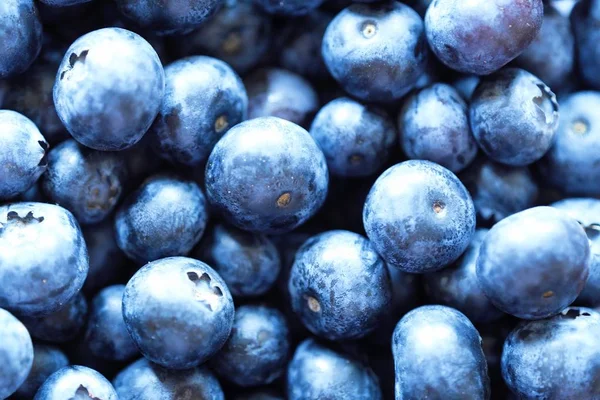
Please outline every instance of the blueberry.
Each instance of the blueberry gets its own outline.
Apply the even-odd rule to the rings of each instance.
[[[47,165],[46,153],[49,147],[46,141],[33,122],[17,112],[6,110],[0,110],[0,200],[13,198],[27,191],[38,179],[46,169]]]
[[[37,9],[33,0],[4,0],[0,13],[0,26],[2,26],[2,41],[0,44],[0,79],[20,74],[27,70],[37,57],[42,47],[42,27]]]
[[[390,102],[403,96],[410,91],[424,71],[427,58],[427,49],[422,18],[413,10],[404,4],[394,1],[371,4],[354,4],[340,12],[329,25],[325,33],[322,50],[323,58],[330,73],[347,92],[354,96],[367,101]]]
[[[143,358],[128,366],[116,376],[113,383],[120,400],[175,400],[192,399],[215,400],[224,400],[223,392],[217,379],[205,366],[182,371],[177,371],[165,369]]]
[[[197,166],[205,162],[217,141],[233,126],[246,119],[248,99],[244,86],[240,78],[225,62],[209,57],[197,56],[179,60],[165,67],[166,87],[159,114],[150,131],[154,141],[154,146],[159,155],[175,163],[193,166]]]
[[[590,248],[586,234],[577,221],[562,212],[550,207],[535,207],[506,218],[494,226],[486,236],[481,247],[477,264],[477,275],[481,289],[494,305],[503,311],[523,319],[537,319],[549,317],[558,313],[573,302],[582,290],[588,278],[590,257]]]
[[[25,381],[32,367],[34,356],[33,346],[30,335],[24,325],[6,310],[0,309],[0,325],[2,328],[0,331],[0,365],[2,365],[2,372],[0,375],[0,398],[6,398],[15,392]]]
[[[317,114],[310,128],[310,133],[313,137],[325,155],[330,173],[334,175],[345,177],[357,177],[368,176],[378,172],[387,161],[396,143],[397,132],[393,122],[389,116],[382,110],[364,105],[347,97],[343,97],[334,100],[324,106]]]
[[[88,2],[93,1],[91,0],[39,0],[43,3],[54,7],[62,7],[71,6]]]
[[[284,316],[275,308],[264,306],[246,305],[236,309],[235,318],[231,335],[225,345],[211,361],[211,365],[219,376],[242,387],[250,387],[269,384],[284,374],[290,348],[288,327]]]
[[[151,361],[170,369],[185,369],[192,368],[206,361],[218,352],[229,336],[234,320],[234,309],[232,297],[223,279],[205,263],[185,257],[169,257],[150,263],[138,271],[127,284],[123,298],[123,315],[128,331],[144,356]]]
[[[214,268],[217,273],[223,278],[234,297],[250,297],[263,295],[270,290],[279,275],[281,264],[278,250],[273,243],[267,236],[245,232],[233,227],[218,223],[209,233],[196,252],[194,257],[206,262]]]
[[[105,28],[88,33],[76,40],[69,48],[61,63],[56,78],[53,95],[57,113],[67,129],[76,140],[88,147],[98,150],[109,151],[122,150],[132,146],[139,141],[150,127],[159,110],[164,90],[164,72],[157,54],[150,44],[137,34],[120,28]]]
[[[324,0],[252,0],[267,12],[271,14],[298,15],[302,15],[307,14],[321,5]]]
[[[309,134],[305,130],[293,123],[275,117],[263,117],[244,122],[231,129],[217,144],[210,155],[206,169],[206,184],[207,196],[213,207],[220,211],[227,220],[241,229],[264,233],[284,233],[297,227],[313,216],[323,203],[327,194],[328,174],[325,157]]]
[[[486,360],[481,345],[481,337],[468,318],[453,308],[442,306],[422,306],[411,311],[400,320],[394,332],[392,340],[392,349],[394,357],[396,380],[395,389],[396,399],[422,399],[426,398],[465,399],[490,399],[490,390]]]
[[[54,400],[77,399],[86,399],[117,400],[118,398],[114,388],[106,378],[98,372],[88,367],[75,365],[65,367],[52,374],[44,383],[35,395],[34,400]]]
[[[551,147],[558,125],[558,104],[555,96],[548,86],[527,71],[512,68],[502,70],[482,80],[473,95],[470,110],[470,121],[473,134],[483,151],[492,159],[498,162],[514,166],[524,166],[539,160]]]
[[[433,161],[456,173],[462,170],[472,162],[477,153],[477,145],[469,127],[468,110],[467,104],[453,87],[446,84],[437,83],[414,94],[405,100],[398,117],[398,123],[400,134],[400,143],[405,154],[412,159],[421,159]]]
[[[43,192],[51,201],[62,206],[71,211],[81,224],[92,224],[100,222],[109,216],[120,199],[126,179],[126,165],[120,154],[90,150],[71,139],[63,142],[49,152],[47,159],[48,167],[46,172],[41,179]]]
[[[347,231],[328,231],[312,237],[298,250],[289,278],[289,290],[293,309],[308,329],[315,334],[330,340],[354,339],[364,336],[374,330],[383,318],[391,302],[392,297],[389,274],[381,257],[377,254],[373,245],[363,236]]]
[[[467,247],[475,230],[475,211],[471,197],[463,185],[452,172],[432,162],[420,160],[413,160],[398,164],[388,169],[377,179],[370,192],[364,205],[363,220],[366,233],[376,249],[387,263],[406,272],[417,273],[430,272],[441,269],[455,261]]]
[[[48,314],[59,309],[77,294],[83,284],[88,272],[88,256],[86,246],[79,225],[71,213],[59,206],[41,203],[14,203],[0,207],[0,306],[22,315],[39,315]]]
[[[33,363],[31,369],[27,378],[15,393],[17,398],[29,399],[33,398],[40,387],[50,375],[69,364],[69,361],[64,353],[58,347],[41,344],[33,344]]]
[[[597,378],[600,373],[600,366],[597,361],[600,356],[600,346],[597,339],[600,326],[600,314],[592,309],[570,307],[552,318],[536,321],[523,321],[510,334],[505,342],[502,357],[502,374],[508,386],[519,398],[528,399],[592,399],[598,396]]]
[[[288,367],[287,382],[287,399],[292,400],[309,400],[332,399],[359,400],[365,399],[374,400],[382,400],[382,395],[377,378],[371,369],[358,360],[346,354],[332,350],[324,345],[312,339],[306,339],[298,347]]]
[[[580,77],[584,80],[586,84],[596,89],[600,89],[600,78],[597,73],[600,68],[600,55],[597,44],[600,39],[600,3],[596,0],[581,0],[573,9],[570,17],[576,44],[576,55],[578,63]]]
[[[536,37],[542,25],[543,17],[543,0],[435,0],[428,9],[425,18],[425,28],[429,44],[434,53],[445,65],[458,71],[480,75],[487,75],[499,69],[522,53]]]
[[[169,175],[155,175],[144,182],[140,188],[129,196],[119,209],[116,215],[115,222],[116,241],[120,249],[131,258],[139,263],[151,261],[168,256],[186,255],[196,244],[200,239],[204,231],[208,217],[205,197],[196,183],[192,181]]]

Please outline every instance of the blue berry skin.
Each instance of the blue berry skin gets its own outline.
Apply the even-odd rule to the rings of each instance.
[[[248,118],[269,117],[278,117],[303,126],[307,125],[319,106],[319,102],[317,94],[313,87],[302,77],[286,70],[275,68],[260,69],[247,76],[244,82],[247,88],[249,100],[248,105]]]
[[[115,228],[116,240],[119,247],[127,256],[139,263],[146,262],[169,256],[186,255],[198,243],[204,232],[208,218],[208,213],[205,197],[196,183],[192,181],[169,175],[155,175],[145,181],[139,189],[130,195],[120,207],[115,218]]]
[[[5,200],[13,198],[27,191],[45,171],[47,167],[46,153],[49,147],[47,142],[33,122],[24,116],[14,111],[0,109],[0,200]]]
[[[600,78],[597,73],[600,68],[600,55],[597,44],[600,39],[600,3],[596,0],[584,0],[577,3],[570,16],[576,43],[576,55],[578,63],[578,72],[586,84],[595,89],[600,89]]]
[[[398,120],[400,135],[400,144],[405,154],[412,159],[422,159],[435,162],[455,173],[461,171],[473,161],[477,153],[478,147],[470,129],[467,104],[453,87],[442,83],[437,83],[413,94],[405,101],[399,113]]]
[[[51,202],[58,204],[72,212],[80,224],[87,225],[101,222],[111,214],[121,197],[124,184],[127,179],[126,164],[120,154],[112,152],[103,152],[92,150],[81,145],[72,138],[63,142],[49,152],[47,159],[48,165],[46,173],[42,176],[41,183],[43,192]]]
[[[234,319],[234,307],[232,297],[223,279],[210,267],[204,263],[187,257],[169,257],[150,263],[138,271],[128,283],[123,296],[123,315],[128,331],[144,356],[151,361],[170,369],[185,369],[192,368],[206,361],[216,354],[225,343],[230,333]]]
[[[42,4],[46,4],[50,6],[57,7],[62,7],[71,6],[79,4],[86,3],[91,1],[93,0],[40,0]]]
[[[181,371],[168,370],[150,362],[143,358],[128,366],[115,377],[113,383],[120,400],[171,400],[192,399],[215,400],[225,400],[224,395],[218,380],[206,367],[197,367],[192,369]]]
[[[213,58],[202,56],[195,56],[176,61],[165,68],[166,88],[158,116],[149,133],[153,137],[155,151],[162,157],[174,163],[190,166],[197,166],[205,162],[215,144],[230,128],[246,119],[248,100],[245,88],[240,78],[226,63]]]
[[[208,234],[199,247],[194,253],[195,257],[211,265],[223,279],[234,297],[253,297],[262,295],[269,291],[276,281],[281,269],[281,262],[278,251],[274,244],[267,236],[245,232],[236,228],[222,224],[217,224]]]
[[[234,127],[217,143],[208,160],[205,177],[207,196],[212,206],[217,210],[231,223],[244,230],[261,233],[285,233],[299,226],[316,213],[326,198],[329,178],[325,157],[308,132],[295,124],[276,117],[263,117],[244,122]]]
[[[71,213],[59,206],[41,203],[14,203],[0,206],[0,283],[0,306],[24,316],[36,316],[48,314],[59,309],[77,294],[82,287],[88,271],[88,253],[79,225]]]
[[[81,292],[72,298],[72,299],[59,309],[48,315],[36,317],[20,317],[22,321],[27,328],[33,338],[53,343],[63,343],[68,342],[75,338],[87,321],[88,309],[87,301]]]
[[[509,388],[521,399],[594,399],[598,397],[597,377],[600,373],[598,334],[600,327],[600,314],[596,311],[586,308],[569,307],[554,317],[537,321],[523,321],[512,331],[505,342],[502,357],[502,374]]]
[[[99,358],[114,361],[124,361],[132,358],[138,354],[138,350],[135,344],[132,340],[128,332],[123,319],[122,304],[123,293],[125,289],[125,285],[113,285],[105,288],[96,295],[93,300],[91,306],[87,327],[84,338],[85,343],[93,355]]]
[[[456,309],[462,312],[474,323],[487,323],[498,319],[504,314],[496,308],[485,295],[479,286],[476,270],[477,260],[482,242],[488,231],[487,229],[477,229],[469,246],[456,264],[442,270],[424,275],[425,289],[431,302],[435,304],[442,304]]]
[[[26,379],[32,367],[34,357],[33,346],[30,335],[24,325],[10,313],[4,309],[0,309],[0,325],[2,328],[0,331],[0,362],[2,366],[2,374],[0,374],[0,398],[5,399],[16,391],[23,383]]]
[[[68,49],[62,61],[57,74],[53,94],[56,110],[65,127],[78,142],[93,149],[105,151],[115,151],[129,148],[139,141],[150,127],[159,110],[164,92],[165,80],[163,67],[155,51],[150,44],[137,34],[121,28],[104,28],[86,34],[75,41]]]
[[[422,306],[411,311],[399,321],[392,338],[392,349],[395,367],[395,399],[423,399],[427,398],[452,399],[479,399],[484,400],[490,398],[490,386],[485,356],[481,346],[481,337],[468,318],[453,308],[442,306]]]
[[[332,175],[344,177],[360,177],[369,176],[379,171],[388,160],[396,144],[397,131],[391,118],[382,110],[364,105],[345,96],[334,100],[327,104],[318,112],[310,128],[310,133],[323,152],[327,161],[329,171]]]
[[[42,26],[36,6],[33,0],[4,0],[0,12],[0,29],[2,40],[0,44],[0,79],[3,79],[25,72],[37,57],[42,47]]]
[[[596,196],[600,195],[600,137],[600,115],[597,111],[600,107],[600,92],[590,91],[582,91],[567,96],[561,103],[561,116],[559,125],[553,145],[540,164],[540,171],[545,181],[568,195]]]
[[[374,247],[387,263],[406,272],[415,273],[431,272],[441,269],[455,261],[464,251],[470,242],[475,229],[476,218],[474,205],[468,192],[456,176],[448,170],[432,162],[421,160],[412,160],[395,165],[384,172],[375,182],[365,202],[363,213],[363,221],[365,230]]]
[[[251,387],[269,384],[284,374],[288,359],[288,355],[290,348],[288,326],[282,313],[275,308],[257,305],[245,305],[236,309],[235,318],[231,334],[225,345],[211,361],[211,366],[220,377],[241,387]]]
[[[349,94],[365,101],[388,102],[398,99],[410,91],[424,71],[428,56],[422,19],[413,9],[394,0],[383,3],[375,4],[353,4],[338,14],[329,25],[325,33],[322,50],[323,58],[328,69],[334,78]]]
[[[487,234],[480,249],[477,265],[477,275],[481,289],[494,305],[501,310],[522,319],[541,319],[557,314],[574,301],[582,290],[588,278],[590,258],[590,246],[584,230],[577,221],[566,214],[551,207],[535,207],[508,217],[496,224]]]
[[[425,28],[429,45],[439,60],[449,67],[461,72],[482,75],[487,75],[499,69],[522,53],[536,37],[542,25],[543,17],[543,0],[476,0],[466,2],[462,0],[439,0],[433,2],[427,11],[425,18]]]
[[[512,68],[502,70],[482,80],[472,97],[470,109],[470,121],[473,134],[482,150],[492,159],[498,162],[513,166],[524,166],[539,160],[551,147],[559,122],[558,104],[554,93],[539,79],[525,70]]]
[[[290,275],[288,288],[290,293],[292,308],[309,330],[318,336],[331,340],[343,340],[360,338],[373,331],[384,317],[391,303],[392,295],[389,275],[383,259],[379,256],[370,242],[362,236],[352,232],[339,230],[322,233],[311,238],[298,250]]]
[[[109,381],[102,375],[98,372],[90,368],[83,366],[74,365],[65,367],[52,374],[44,383],[35,395],[34,400],[48,400],[85,399],[118,400],[115,390]]]
[[[297,348],[292,360],[288,365],[287,382],[287,400],[310,400],[333,399],[358,400],[368,399],[373,400],[381,400],[382,396],[377,377],[370,368],[348,355],[332,350],[313,339],[306,339]]]
[[[134,22],[142,28],[152,31],[160,35],[165,35],[182,34],[187,33],[198,27],[205,21],[209,19],[223,4],[224,0],[165,0],[161,1],[151,0],[115,0],[121,13]]]
[[[31,369],[27,378],[15,393],[16,399],[32,399],[35,395],[39,388],[46,380],[50,375],[69,364],[69,361],[65,354],[57,347],[41,344],[33,344],[33,363]]]
[[[296,16],[308,14],[313,10],[317,8],[322,4],[324,0],[255,0],[253,1],[268,13],[273,14],[279,14]]]

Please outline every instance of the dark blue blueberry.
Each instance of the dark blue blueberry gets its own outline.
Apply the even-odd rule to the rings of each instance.
[[[244,86],[240,78],[226,63],[213,58],[202,56],[195,56],[176,61],[165,68],[166,88],[158,116],[150,130],[149,134],[153,135],[155,149],[159,155],[172,162],[192,166],[197,166],[205,162],[215,144],[230,128],[246,119],[248,99]]]
[[[228,221],[240,228],[251,231],[265,233],[283,233],[296,228],[316,213],[326,198],[329,179],[325,157],[308,132],[293,123],[275,117],[265,117],[246,121],[234,127],[218,142],[209,158],[206,169],[206,187],[208,200]]]
[[[287,382],[287,400],[312,400],[333,399],[356,400],[381,400],[382,396],[377,377],[369,367],[348,355],[330,349],[312,339],[307,339],[298,346],[292,360],[288,365]]]
[[[281,270],[281,263],[278,250],[270,239],[264,235],[248,233],[226,225],[218,224],[208,233],[206,238],[195,252],[195,257],[206,262],[213,267],[226,283],[233,296],[248,297],[263,295],[272,288]]]
[[[47,159],[48,165],[46,173],[42,176],[41,183],[43,192],[51,202],[58,204],[72,212],[80,224],[92,224],[100,222],[110,215],[120,199],[126,179],[126,164],[120,154],[112,152],[103,152],[92,150],[81,145],[72,139],[63,142],[49,152]]]
[[[398,117],[398,123],[400,134],[400,144],[406,155],[412,159],[420,159],[433,161],[456,173],[462,170],[473,161],[477,153],[477,145],[470,130],[467,104],[453,87],[446,84],[437,83],[414,94],[405,100]]]
[[[181,371],[168,370],[150,362],[143,358],[128,366],[116,376],[113,383],[120,400],[182,400],[187,399],[194,400],[198,399],[207,400],[224,400],[223,392],[217,378],[205,367],[197,367],[192,369]]]
[[[123,298],[123,315],[128,331],[144,356],[151,361],[171,369],[185,369],[192,368],[206,361],[216,354],[225,343],[230,333],[234,319],[234,306],[230,292],[222,278],[205,263],[190,258],[180,257],[170,257],[153,262],[140,269],[127,284]]]
[[[195,182],[174,176],[164,175],[155,175],[145,181],[139,189],[130,195],[119,209],[116,215],[115,222],[116,241],[120,249],[131,258],[140,263],[151,261],[168,256],[186,255],[198,243],[205,229],[208,217],[206,201],[202,192]]]
[[[91,1],[93,0],[39,0],[43,3],[51,6],[58,7],[62,7],[71,6],[79,4],[86,3]]]
[[[521,54],[535,38],[540,30],[543,19],[543,0],[435,0],[428,9],[425,18],[425,28],[429,45],[438,58],[449,67],[462,72],[483,75],[496,71]]]
[[[539,79],[525,70],[511,68],[505,69],[482,80],[473,95],[470,108],[470,121],[473,134],[482,150],[493,160],[513,166],[524,166],[539,160],[551,147],[559,121],[558,105],[555,94]]]
[[[600,195],[600,133],[600,92],[590,91],[584,91],[571,94],[561,101],[561,115],[559,125],[553,145],[541,163],[541,172],[546,182],[568,194],[573,195],[596,196]]]
[[[382,110],[364,105],[347,97],[341,97],[327,104],[318,112],[310,128],[310,133],[324,153],[331,174],[344,177],[357,177],[368,176],[378,172],[388,160],[396,144],[397,132],[393,122],[389,116]]]
[[[71,213],[59,206],[41,203],[14,203],[0,207],[0,306],[19,314],[33,316],[48,314],[59,309],[77,294],[82,287],[88,271],[88,253],[79,225]]]
[[[466,249],[475,230],[476,219],[474,205],[468,192],[456,176],[448,170],[432,162],[420,160],[412,160],[395,165],[383,173],[375,182],[366,200],[363,212],[363,220],[366,233],[376,249],[387,263],[406,272],[417,273],[430,272],[441,269],[455,261]]]
[[[486,236],[481,247],[477,263],[477,275],[481,289],[494,305],[501,310],[523,319],[537,319],[544,318],[557,314],[574,301],[582,290],[588,278],[590,258],[590,247],[584,230],[578,222],[566,214],[551,207],[535,207],[506,218],[494,226]]]
[[[600,39],[600,1],[596,0],[581,0],[573,9],[570,17],[575,39],[579,74],[586,84],[596,89],[600,89],[600,77],[598,73],[600,69],[600,53],[598,50],[598,42]]]
[[[33,353],[34,355],[32,367],[27,378],[15,393],[16,397],[20,399],[32,399],[35,395],[39,388],[46,380],[50,375],[69,364],[69,361],[64,353],[57,347],[41,344],[33,344]]]
[[[25,381],[32,367],[34,356],[34,350],[30,335],[23,324],[9,312],[0,308],[0,341],[0,363],[1,367],[0,380],[0,398],[5,399],[16,391]]]
[[[600,329],[600,314],[592,309],[570,307],[552,318],[536,321],[524,321],[507,337],[502,355],[502,374],[509,388],[521,399],[594,399],[598,397],[598,377],[600,373],[600,345],[598,341],[598,333]]]
[[[105,28],[88,33],[77,40],[70,46],[58,70],[53,95],[57,113],[67,129],[76,140],[88,147],[98,150],[109,151],[122,150],[132,146],[139,141],[150,127],[159,110],[164,92],[164,70],[156,52],[149,43],[137,34],[121,28]]]
[[[16,112],[8,110],[0,110],[0,201],[13,198],[27,191],[34,184],[47,168],[46,153],[49,147],[47,142],[33,122],[24,116]]]
[[[453,308],[442,306],[423,306],[411,311],[400,320],[393,334],[392,343],[396,377],[395,390],[396,399],[474,399],[487,400],[490,396],[490,387],[485,356],[481,346],[481,337],[468,318]]]
[[[218,354],[211,361],[211,366],[220,377],[243,387],[250,387],[269,384],[284,374],[287,363],[290,348],[288,327],[284,315],[275,308],[264,306],[245,305],[236,309],[234,322],[230,337]]]
[[[118,400],[115,390],[109,381],[102,375],[98,372],[88,367],[75,365],[65,367],[52,374],[44,383],[40,388],[35,396],[34,400],[63,400],[67,399],[74,400],[97,400]]]
[[[323,58],[330,73],[347,92],[354,96],[367,101],[390,102],[403,96],[413,88],[418,78],[423,74],[428,56],[422,18],[413,10],[404,4],[394,1],[375,4],[354,4],[340,12],[329,25],[325,33],[322,50]]]
[[[461,95],[465,101],[470,102],[473,94],[480,81],[480,77],[476,75],[463,75],[454,80],[452,84],[454,87]]]
[[[87,319],[88,309],[87,302],[82,293],[79,293],[59,309],[48,315],[37,317],[21,317],[22,322],[24,323],[33,338],[54,343],[62,343],[70,341],[75,338],[85,324]]]
[[[302,15],[310,13],[313,10],[317,8],[322,4],[324,0],[252,0],[267,12],[271,14],[298,15]]]
[[[0,43],[0,79],[16,75],[21,73],[28,69],[29,67],[37,57],[42,47],[42,27],[37,9],[33,0],[3,0],[0,10],[0,24],[2,31],[2,39]]]
[[[477,260],[482,242],[488,231],[487,229],[481,229],[476,231],[468,248],[455,265],[434,273],[424,274],[425,289],[431,301],[436,304],[443,304],[461,311],[474,323],[487,322],[499,319],[503,314],[490,301],[485,295],[479,286],[476,270]]]
[[[116,361],[124,361],[132,358],[138,354],[138,350],[131,338],[123,321],[122,304],[123,293],[125,289],[125,285],[113,285],[105,288],[94,297],[91,306],[84,340],[92,354],[99,358]]]

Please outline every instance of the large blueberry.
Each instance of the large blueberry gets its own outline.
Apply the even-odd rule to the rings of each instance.
[[[326,198],[329,177],[325,157],[308,132],[293,123],[275,117],[263,117],[244,122],[231,129],[217,144],[210,155],[206,169],[206,188],[209,201],[229,221],[242,229],[265,233],[281,233],[289,231],[299,226],[316,213]]]
[[[0,362],[2,374],[0,372],[0,398],[5,399],[16,391],[23,383],[26,379],[32,367],[34,357],[33,346],[30,335],[23,324],[9,312],[0,308],[0,350]]]
[[[477,153],[477,144],[471,133],[469,122],[467,103],[462,99],[458,91],[448,84],[437,83],[414,94],[405,100],[398,117],[398,123],[400,135],[400,143],[405,153],[409,158],[429,160],[437,163],[456,173],[462,170],[472,162]]]
[[[164,70],[156,52],[149,43],[137,34],[121,28],[104,28],[86,34],[75,41],[68,49],[58,70],[53,95],[57,113],[67,129],[76,140],[88,147],[98,150],[109,151],[122,150],[132,146],[139,141],[150,127],[159,110],[164,92]]]
[[[582,290],[588,278],[590,257],[590,246],[584,230],[578,222],[566,214],[551,207],[536,207],[518,213],[506,218],[495,225],[487,234],[481,247],[477,263],[477,275],[481,289],[496,307],[505,312],[523,319],[537,319],[549,317],[558,313],[573,302]]]
[[[155,149],[159,155],[175,163],[197,166],[205,162],[217,141],[233,126],[246,119],[248,99],[243,83],[237,74],[224,62],[213,58],[202,56],[195,56],[176,61],[165,68],[166,88],[158,116],[148,134],[153,136]]]
[[[31,369],[27,378],[15,393],[16,398],[21,399],[30,399],[34,397],[39,388],[51,374],[68,365],[69,361],[64,353],[58,347],[41,344],[33,344],[33,363]]]
[[[394,359],[396,380],[395,389],[396,399],[470,399],[487,400],[491,396],[486,361],[481,345],[481,337],[470,321],[461,313],[452,308],[443,306],[424,306],[411,311],[400,320],[394,332],[392,340],[392,348]]]
[[[0,200],[11,199],[25,192],[34,184],[47,168],[46,153],[49,147],[47,142],[33,122],[24,116],[14,111],[6,110],[0,110]]]
[[[62,368],[51,375],[43,384],[35,395],[34,400],[54,400],[77,399],[85,399],[118,400],[117,394],[109,381],[102,375],[98,372],[88,367],[75,365]]]
[[[413,88],[418,78],[423,74],[427,58],[427,48],[422,18],[413,10],[404,4],[394,1],[371,4],[354,4],[340,12],[329,25],[325,33],[322,50],[323,58],[328,69],[333,76],[348,93],[363,100],[370,101],[388,102],[400,98]]]
[[[375,182],[365,202],[363,213],[363,221],[366,233],[376,249],[387,263],[406,272],[417,273],[430,272],[441,269],[455,261],[467,247],[475,230],[476,217],[473,202],[468,192],[456,176],[450,171],[432,162],[420,160],[412,160],[395,165],[384,172]]]
[[[267,12],[273,14],[296,15],[300,15],[307,14],[321,5],[325,0],[254,0],[254,2],[263,8]]]
[[[555,94],[539,79],[525,70],[511,68],[502,70],[482,80],[473,95],[470,108],[470,121],[473,134],[482,150],[492,159],[498,162],[514,166],[525,166],[538,160],[550,149],[559,123],[558,105]]]
[[[204,362],[216,354],[225,343],[230,333],[234,319],[234,309],[232,297],[223,279],[205,263],[190,258],[180,257],[171,257],[155,261],[140,269],[127,284],[123,298],[123,315],[128,331],[144,356],[151,361],[171,369],[186,369],[194,367]]]
[[[82,287],[88,271],[88,256],[86,246],[79,225],[71,213],[59,206],[41,203],[14,203],[0,207],[0,306],[22,315],[36,315],[47,314],[59,309],[75,296]]]
[[[596,0],[581,0],[573,9],[570,17],[576,43],[576,48],[579,73],[587,85],[600,90],[600,77],[598,73],[600,66],[600,52],[598,49],[598,42],[600,39],[600,1]]]
[[[333,100],[324,106],[317,114],[310,128],[310,133],[324,153],[331,174],[346,177],[355,177],[368,176],[377,172],[387,162],[396,142],[397,133],[393,121],[383,110],[365,105],[346,97]]]

